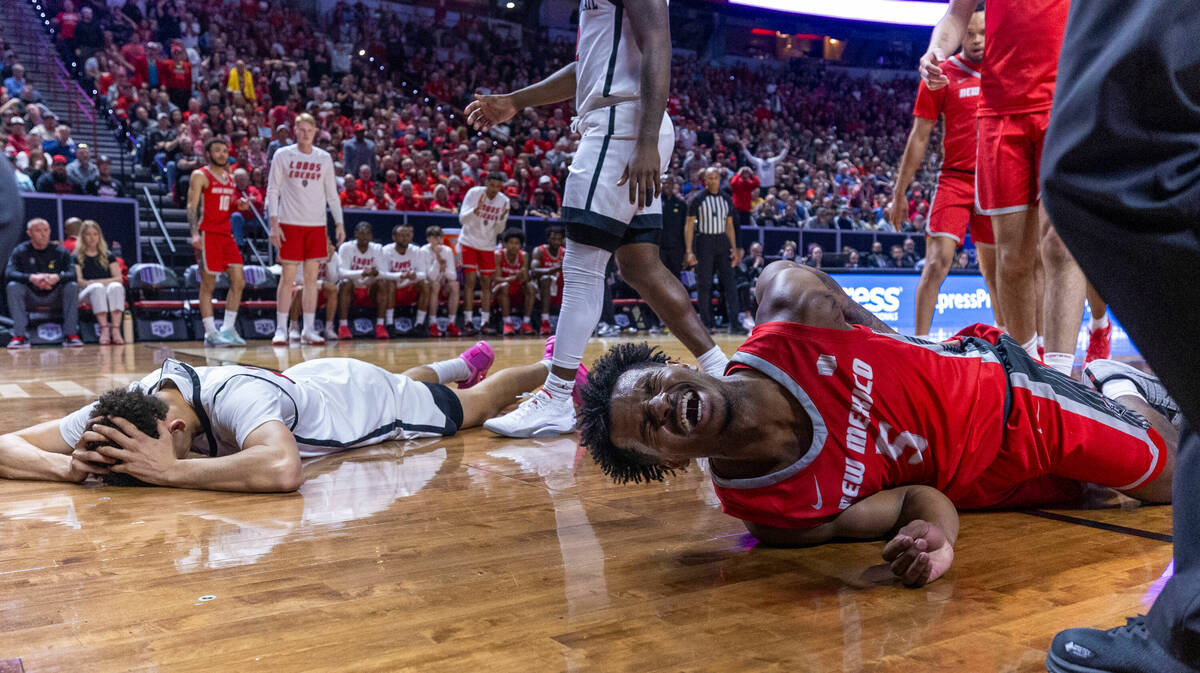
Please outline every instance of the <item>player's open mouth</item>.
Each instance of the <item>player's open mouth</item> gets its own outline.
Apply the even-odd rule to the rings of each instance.
[[[699,425],[703,415],[703,401],[699,393],[693,390],[688,390],[679,397],[677,412],[680,427],[684,434],[688,434]]]

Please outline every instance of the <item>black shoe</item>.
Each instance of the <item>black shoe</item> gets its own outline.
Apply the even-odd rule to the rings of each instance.
[[[408,334],[410,338],[428,338],[428,328],[426,324],[422,323],[423,324],[414,325]]]
[[[490,324],[486,323],[481,326],[480,332],[482,335],[491,336],[495,335],[496,331],[492,327]]]
[[[1052,673],[1196,673],[1200,671],[1172,658],[1159,644],[1150,638],[1143,615],[1127,619],[1127,625],[1104,631],[1086,628],[1076,628],[1063,631],[1056,635],[1046,658],[1046,669]]]
[[[461,334],[465,336],[473,336],[478,334],[478,329],[474,325],[472,321],[464,321],[463,325],[461,329]]]

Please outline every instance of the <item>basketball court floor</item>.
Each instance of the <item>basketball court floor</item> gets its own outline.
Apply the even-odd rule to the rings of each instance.
[[[1114,494],[1095,492],[1091,508],[964,514],[953,567],[944,579],[914,591],[890,580],[876,542],[787,550],[758,548],[739,522],[722,514],[702,465],[660,484],[619,486],[606,479],[570,436],[552,440],[507,440],[475,428],[453,438],[389,444],[314,460],[305,466],[307,481],[296,494],[268,495],[0,481],[0,672],[213,671],[693,672],[712,671],[1013,673],[1041,671],[1046,648],[1056,631],[1072,626],[1109,627],[1148,607],[1164,580],[1172,554],[1170,506],[1142,507]],[[237,363],[280,369],[314,357],[355,356],[395,371],[456,355],[470,340],[434,342],[342,343],[321,349],[254,347],[213,352],[196,345],[135,345],[7,352],[0,382],[0,431],[15,429],[72,412],[102,391],[138,379],[169,355],[195,365]],[[498,367],[540,359],[541,340],[494,340]],[[593,340],[585,362],[615,340]],[[685,357],[679,342],[663,337],[665,351]],[[740,341],[719,341],[730,354]]]

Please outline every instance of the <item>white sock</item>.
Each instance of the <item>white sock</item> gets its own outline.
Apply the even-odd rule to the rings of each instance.
[[[540,314],[539,323],[542,322],[548,322],[549,318],[549,314]]]
[[[300,323],[294,320],[289,322],[288,329],[293,330],[300,331]]]
[[[552,361],[549,359],[544,359],[540,361],[539,360],[539,364],[543,364],[547,369],[548,375],[551,373],[553,365]]]
[[[1110,323],[1106,313],[1099,318],[1091,318],[1090,331],[1106,329]]]
[[[383,326],[384,324],[384,318],[380,317],[378,317],[376,321],[376,325],[379,326]]]
[[[1021,346],[1030,357],[1036,361],[1042,361],[1037,351],[1038,343],[1038,338],[1036,334],[1029,340],[1021,345]]]
[[[339,327],[347,327],[348,329],[348,321],[346,320],[341,320],[340,323]]]
[[[728,358],[718,346],[715,346],[711,349],[697,358],[700,368],[706,373],[712,376],[724,376],[725,369],[728,364]]]
[[[427,312],[422,310],[418,310],[416,314],[416,324],[420,325],[424,324],[426,320]]]
[[[524,316],[523,320],[524,324],[531,324],[532,320],[532,317],[527,315],[528,316]]]
[[[446,384],[446,383],[463,381],[470,377],[471,373],[466,361],[461,358],[456,357],[451,359],[433,363],[426,365],[437,374],[439,383]]]
[[[571,372],[576,371],[582,360],[587,343],[598,322],[602,309],[604,291],[605,271],[612,254],[608,250],[568,240],[563,263],[564,283],[560,316],[557,324],[555,348],[553,360],[555,366]]]
[[[1146,403],[1145,397],[1138,390],[1135,384],[1130,380],[1123,378],[1114,378],[1105,383],[1101,387],[1101,391],[1104,396],[1113,400],[1117,400],[1123,396],[1132,395]]]
[[[1045,337],[1041,335],[1037,336],[1037,346],[1043,348],[1044,350],[1045,344]]]
[[[473,310],[465,310],[463,313],[463,317],[464,325],[468,324],[473,322],[474,314]]]
[[[277,332],[283,332],[288,324],[288,313],[277,312]]]
[[[394,309],[386,309],[385,314],[385,324],[390,326],[394,324]]]
[[[549,373],[544,384],[544,390],[548,393],[551,398],[560,399],[570,399],[571,397],[574,385],[574,380],[565,380],[558,377],[552,373]]]
[[[315,331],[315,312],[311,313],[302,313],[303,321],[303,330],[306,332],[311,332]]]
[[[237,311],[231,311],[227,309],[224,314],[223,329],[231,331],[236,331],[236,323]]]
[[[1074,363],[1074,353],[1068,353],[1046,352],[1044,361],[1046,365],[1068,376],[1071,375]]]
[[[918,334],[920,335],[915,335],[914,339],[915,338],[921,340],[930,341],[932,340],[929,334]]]
[[[216,333],[217,331],[215,324],[215,318],[210,316],[202,318],[202,320],[206,335]]]

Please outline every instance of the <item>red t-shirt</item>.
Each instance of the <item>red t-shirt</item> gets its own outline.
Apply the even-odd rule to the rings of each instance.
[[[915,117],[936,121],[940,116],[945,115],[944,154],[942,169],[974,172],[976,157],[976,120],[980,97],[980,73],[981,63],[971,63],[958,54],[947,60],[941,67],[949,80],[948,85],[932,92],[922,80],[912,112]]]
[[[748,179],[742,178],[742,176],[736,174],[730,179],[730,183],[732,194],[732,200],[735,208],[740,211],[751,211],[754,195],[760,187],[761,183],[758,177],[753,175]]]
[[[992,116],[1027,113],[1047,110],[1051,108],[1056,79],[1058,60],[1069,9],[1069,0],[995,0],[988,4],[985,19],[985,60],[988,64],[988,74],[982,78],[982,99],[979,109],[979,116]]]
[[[180,90],[192,88],[192,74],[191,63],[184,58],[179,59],[161,59],[157,63],[159,78],[164,87],[168,89]]]
[[[415,195],[412,197],[407,197],[402,194],[395,198],[395,209],[399,211],[415,211],[420,212],[428,210],[425,200]]]
[[[60,25],[60,36],[64,39],[73,39],[77,23],[81,20],[81,15],[76,12],[60,12],[56,18]]]
[[[341,203],[344,208],[362,208],[370,198],[369,194],[360,191],[356,189],[346,189],[341,192],[340,197]]]
[[[897,335],[879,334],[861,325],[845,331],[785,322],[759,324],[733,357],[726,374],[752,368],[774,379],[793,395],[810,416],[814,433],[796,463],[773,474],[751,479],[723,479],[714,475],[714,486],[725,513],[740,519],[778,528],[809,529],[831,520],[854,503],[880,491],[903,485],[920,484],[935,487],[953,500],[972,497],[975,479],[985,472],[1001,449],[1005,428],[1006,372],[994,350],[981,340],[965,340],[961,346],[921,345]]]

